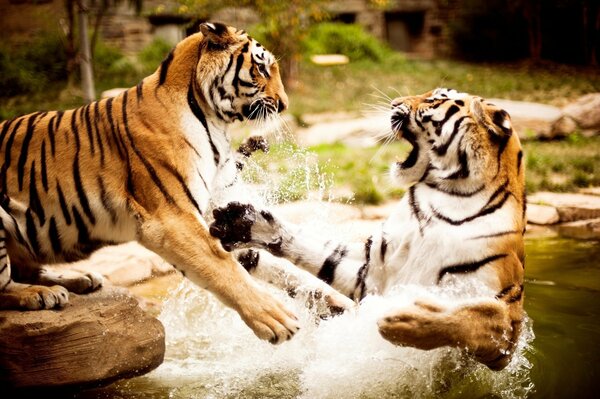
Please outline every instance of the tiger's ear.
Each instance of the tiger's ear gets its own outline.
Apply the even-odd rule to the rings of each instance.
[[[201,32],[204,36],[208,43],[210,48],[218,49],[218,48],[222,49],[231,44],[235,41],[228,28],[225,24],[217,22],[212,23],[210,22],[206,22],[201,24],[199,28]]]
[[[480,98],[474,98],[471,102],[471,112],[480,123],[487,127],[488,131],[492,137],[506,138],[511,136],[513,131],[512,124],[509,114],[504,110],[492,104],[486,102]]]

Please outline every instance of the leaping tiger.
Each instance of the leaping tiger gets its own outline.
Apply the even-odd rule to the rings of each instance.
[[[204,23],[197,33],[180,42],[167,56],[155,73],[116,97],[95,102],[73,110],[38,112],[0,123],[0,308],[45,309],[65,306],[69,291],[80,293],[97,289],[103,283],[100,275],[62,275],[41,266],[46,263],[79,260],[103,245],[136,240],[168,261],[196,284],[209,290],[237,312],[258,337],[276,343],[289,339],[299,329],[295,315],[253,281],[246,271],[210,234],[204,217],[211,203],[217,204],[238,189],[236,157],[231,148],[227,127],[233,121],[273,115],[285,109],[288,102],[273,55],[243,31],[217,23]]]
[[[368,294],[385,295],[399,286],[411,284],[450,288],[459,293],[459,300],[451,303],[441,299],[417,299],[412,307],[400,309],[380,319],[378,325],[380,334],[391,343],[425,349],[453,346],[465,349],[479,361],[496,370],[504,368],[509,362],[519,335],[523,318],[524,231],[526,226],[523,154],[518,137],[513,131],[508,113],[481,98],[447,89],[437,89],[422,95],[392,100],[391,126],[394,134],[407,140],[413,147],[406,160],[392,165],[391,174],[397,184],[411,186],[383,227],[362,243],[342,243],[328,238],[302,235],[298,227],[277,219],[271,212],[235,202],[214,211],[215,221],[209,231],[220,239],[226,249],[238,249],[238,259],[254,274],[289,285],[289,279],[281,274],[295,275],[294,270],[264,252],[241,249],[251,247],[263,249],[304,269],[350,298],[360,300]],[[293,280],[297,286],[316,284],[304,278]]]

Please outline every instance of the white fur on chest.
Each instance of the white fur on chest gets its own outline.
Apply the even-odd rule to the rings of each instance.
[[[201,122],[190,112],[184,112],[181,117],[182,134],[193,148],[186,149],[189,153],[188,159],[191,159],[188,166],[187,181],[188,187],[203,212],[207,209],[211,199],[222,187],[234,182],[236,175],[235,162],[233,158],[231,146],[226,130],[226,123],[215,123],[211,120],[207,120],[209,132],[205,130]],[[218,153],[218,164],[215,160],[215,149]]]

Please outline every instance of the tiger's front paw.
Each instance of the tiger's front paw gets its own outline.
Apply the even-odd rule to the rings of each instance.
[[[266,340],[273,344],[279,344],[292,338],[300,328],[297,317],[279,301],[261,288],[255,286],[255,289],[247,293],[245,300],[239,305],[238,312],[243,320],[253,331],[260,339]]]
[[[245,157],[250,157],[253,152],[260,150],[266,153],[269,151],[269,146],[265,138],[261,136],[253,136],[249,137],[238,147],[238,152]]]
[[[238,202],[231,202],[224,207],[213,209],[214,222],[211,225],[209,230],[211,235],[219,239],[224,249],[230,251],[238,248],[242,248],[252,240],[252,227],[256,221],[257,217],[256,209],[251,204],[242,204]]]
[[[68,304],[69,296],[67,289],[58,285],[50,287],[49,287],[35,285],[26,287],[14,292],[14,295],[18,297],[20,309],[35,310],[51,309],[56,307],[61,308]]]

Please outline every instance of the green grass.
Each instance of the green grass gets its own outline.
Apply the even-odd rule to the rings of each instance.
[[[393,186],[388,176],[389,166],[396,158],[405,159],[410,146],[404,142],[395,142],[382,147],[356,148],[339,143],[319,145],[303,149],[286,142],[274,145],[268,154],[256,153],[244,173],[247,180],[264,186],[272,202],[281,202],[316,197],[360,204],[376,204],[401,197],[404,191]],[[526,166],[526,185],[529,193],[542,190],[559,191],[575,191],[580,188],[592,186],[600,186],[600,137],[588,138],[574,135],[570,140],[549,142],[525,142],[524,147]]]
[[[595,186],[600,186],[600,137],[585,138],[578,135],[573,135],[562,141],[542,142],[527,141],[523,144],[526,162],[526,180],[528,192],[543,191],[541,190],[564,192],[575,191],[580,188]]]
[[[392,53],[388,58],[380,63],[369,61],[352,62],[346,65],[327,67],[317,66],[304,61],[301,65],[296,87],[290,91],[290,111],[297,116],[307,113],[368,110],[367,104],[373,104],[381,101],[377,90],[381,90],[390,97],[423,93],[437,87],[448,87],[489,98],[490,97],[539,102],[560,106],[586,93],[600,91],[600,70],[552,64],[537,67],[527,64],[476,64],[445,60],[426,61],[420,60],[408,60],[398,53]]]

